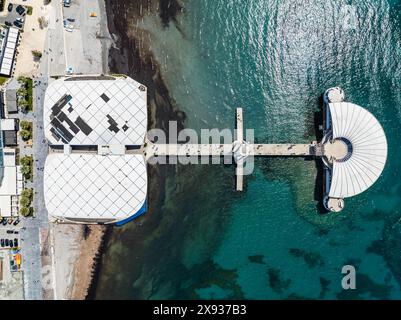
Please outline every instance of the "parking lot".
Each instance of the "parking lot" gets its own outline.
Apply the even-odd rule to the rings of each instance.
[[[12,248],[19,248],[20,244],[20,241],[19,228],[13,227],[15,226],[9,225],[5,226],[1,225],[0,228],[0,247],[1,249]]]
[[[27,8],[28,7],[11,3],[10,4],[6,4],[6,6],[2,15],[0,15],[0,24],[10,26],[14,26],[19,28],[22,29],[25,23],[25,17],[27,12]],[[22,7],[24,10],[24,12],[20,9],[21,14],[17,12],[17,7]],[[11,11],[8,11],[10,7]],[[10,6],[8,5],[12,5],[12,7]]]
[[[76,0],[72,0],[70,7],[62,7],[63,13],[66,61],[66,68],[72,70],[72,73],[81,74],[99,74],[103,72],[102,55],[102,46],[101,39],[109,37],[108,33],[102,31],[101,24],[101,20],[99,4],[97,0],[88,0],[83,3]]]
[[[19,249],[20,237],[18,228],[11,226],[12,227],[0,225],[0,241],[1,245],[0,250],[0,300],[7,299],[24,299],[23,284],[23,275],[20,269],[21,256]]]

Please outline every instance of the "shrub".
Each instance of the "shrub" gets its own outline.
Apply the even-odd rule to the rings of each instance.
[[[20,127],[24,130],[32,130],[32,122],[26,120],[22,120],[21,122],[20,120]]]
[[[46,26],[47,28],[48,22],[44,16],[42,16],[38,18],[39,27],[42,29],[44,29]]]
[[[26,113],[33,110],[33,86],[32,79],[31,79],[27,77],[20,76],[19,78],[18,76],[18,81],[21,85],[21,89],[20,87],[17,92],[18,96],[18,104],[24,113]]]
[[[32,137],[32,132],[28,130],[24,130],[24,129],[20,131],[21,139],[22,137],[23,141],[27,141],[31,139]]]
[[[41,59],[42,55],[42,52],[37,50],[33,50],[31,51],[34,58],[34,59],[38,60]]]
[[[28,217],[33,216],[34,209],[31,207],[21,207],[20,210],[20,214],[25,217]]]
[[[32,179],[33,169],[33,160],[32,156],[25,156],[20,159],[21,171],[21,172],[26,180],[30,180]]]

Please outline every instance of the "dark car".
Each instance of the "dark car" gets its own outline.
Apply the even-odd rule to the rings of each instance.
[[[11,12],[13,8],[13,4],[11,2],[8,6],[8,11]]]
[[[18,247],[18,239],[15,238],[14,241],[14,247]]]
[[[9,234],[13,234],[13,230],[7,230],[6,233]]]
[[[9,245],[12,249],[14,247],[12,239],[9,239]]]
[[[12,27],[12,23],[8,21],[5,21],[5,25],[10,27],[11,25]]]
[[[22,28],[22,24],[20,22],[16,21],[14,21],[13,24],[15,26],[18,28]]]
[[[16,12],[21,15],[25,12],[25,10],[23,6],[22,5],[18,5],[16,9]]]
[[[14,226],[18,225],[20,221],[18,217],[14,222],[13,224]]]
[[[1,247],[4,247],[5,245],[4,239],[1,239],[0,242]]]
[[[7,239],[5,239],[5,246],[8,247],[9,245],[9,240]]]
[[[4,217],[1,223],[4,225],[8,224],[7,223],[7,219],[5,218]]]

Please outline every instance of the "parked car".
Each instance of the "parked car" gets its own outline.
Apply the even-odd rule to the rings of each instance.
[[[0,242],[1,247],[4,247],[5,246],[5,242],[4,239],[1,239]]]
[[[9,240],[7,239],[5,239],[5,246],[8,247],[9,245]]]
[[[22,28],[22,24],[20,22],[16,21],[14,21],[13,25],[17,27],[18,28]]]
[[[12,218],[9,218],[7,222],[9,223],[7,224],[12,224],[13,220]]]
[[[15,229],[14,234],[19,234],[19,231],[16,231]]]
[[[13,4],[11,3],[9,3],[8,8],[8,12],[11,12],[13,8]]]
[[[12,27],[12,23],[8,21],[5,21],[5,25],[10,27],[11,25]]]
[[[22,5],[18,5],[16,9],[16,11],[19,15],[23,15],[21,14],[25,13],[25,9]]]
[[[12,249],[14,246],[12,239],[10,239],[9,241],[9,245]]]
[[[7,226],[7,219],[5,218],[4,217],[1,223],[5,226],[6,224]]]
[[[19,17],[15,19],[17,20],[16,21],[20,22],[21,23],[25,22],[24,21],[24,18]]]
[[[20,221],[18,217],[14,222],[13,224],[14,226],[18,225]],[[15,234],[15,231],[14,232]]]
[[[14,245],[14,247],[18,247],[18,240],[19,239],[15,238],[13,243]]]
[[[64,7],[70,7],[71,3],[71,0],[64,0],[63,3]]]
[[[7,230],[6,233],[9,234],[13,234],[13,230]]]

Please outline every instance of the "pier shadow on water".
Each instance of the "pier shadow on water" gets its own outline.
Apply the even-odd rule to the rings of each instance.
[[[324,172],[324,166],[323,162],[321,158],[314,158],[317,173],[316,173],[314,193],[314,199],[316,202],[316,207],[320,215],[321,214],[328,214],[327,210],[323,204],[323,196],[324,198],[323,190],[323,186],[324,180],[323,182]],[[320,129],[323,124],[323,95],[321,95],[318,100],[319,108],[314,114],[314,132],[316,139],[319,143],[323,138],[323,130]]]

